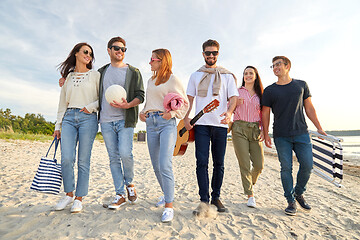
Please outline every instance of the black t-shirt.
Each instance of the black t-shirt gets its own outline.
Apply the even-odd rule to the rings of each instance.
[[[262,103],[263,105],[271,108],[274,115],[273,132],[273,137],[287,137],[299,135],[307,133],[307,125],[305,119],[303,108],[304,104],[304,100],[311,96],[308,86],[306,82],[301,80],[292,79],[291,83],[284,85],[279,85],[275,83],[265,88],[262,98]]]

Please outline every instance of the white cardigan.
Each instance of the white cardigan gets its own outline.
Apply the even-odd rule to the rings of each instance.
[[[69,73],[63,86],[62,85],[60,96],[58,108],[57,119],[55,126],[55,130],[60,130],[62,121],[67,108],[77,108],[81,109],[85,107],[90,113],[97,112],[99,105],[99,90],[100,72],[93,70],[83,73],[77,73],[73,72]]]
[[[159,111],[166,112],[163,104],[165,96],[169,93],[176,93],[182,96],[188,103],[188,99],[184,88],[181,81],[176,77],[172,73],[168,81],[164,83],[157,86],[155,85],[156,79],[149,78],[146,93],[146,100],[144,108],[140,113],[145,113],[155,111]],[[175,117],[181,120],[186,114],[188,109],[188,105],[185,105],[179,109],[175,111],[170,111],[171,117]]]

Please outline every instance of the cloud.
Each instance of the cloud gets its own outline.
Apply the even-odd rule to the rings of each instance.
[[[126,62],[140,69],[145,83],[151,75],[148,63],[152,50],[159,48],[168,48],[173,56],[173,71],[183,82],[185,89],[190,75],[202,65],[201,44],[209,38],[219,40],[221,47],[218,63],[234,72],[240,80],[244,66],[253,65],[259,69],[265,87],[275,81],[274,76],[269,68],[272,57],[279,54],[287,55],[294,63],[291,73],[296,77],[309,81],[312,92],[317,96],[324,94],[320,91],[325,89],[330,93],[337,92],[338,97],[349,98],[338,102],[355,102],[357,85],[356,58],[359,53],[359,35],[360,19],[357,12],[360,4],[355,0],[341,4],[337,1],[329,1],[321,0],[310,3],[284,1],[241,1],[223,0],[220,5],[216,0],[187,0],[179,1],[169,0],[149,1],[145,0],[131,1],[120,1],[110,0],[103,3],[95,0],[61,1],[42,1],[2,0],[0,8],[0,70],[1,74],[0,79],[0,94],[1,108],[11,106],[11,110],[21,113],[32,112],[39,112],[54,120],[56,113],[60,88],[56,85],[59,74],[55,67],[65,59],[74,45],[79,42],[86,41],[92,45],[96,58],[95,69],[110,61],[106,51],[106,44],[111,37],[122,36],[127,42]],[[342,83],[349,82],[351,90],[346,89],[346,84],[336,87],[342,91],[335,91],[333,86],[339,82],[338,78],[344,79]],[[350,110],[343,115],[349,120],[356,114]],[[327,104],[325,100],[316,104],[322,106]],[[321,108],[328,111],[327,106]]]
[[[56,117],[58,101],[59,99],[60,87],[56,88],[48,84],[45,84],[40,86],[27,81],[26,81],[9,76],[5,77],[1,76],[0,81],[1,88],[0,89],[0,96],[1,108],[9,108],[12,110],[13,114],[23,116],[27,113],[39,113],[45,116],[48,121],[55,121]]]

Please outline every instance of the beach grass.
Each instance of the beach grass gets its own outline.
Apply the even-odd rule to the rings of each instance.
[[[24,133],[10,132],[4,131],[0,131],[0,139],[22,140],[28,140],[45,142],[44,141],[52,140],[53,138],[51,135],[37,134]],[[95,139],[101,141],[103,141],[103,137],[102,137],[101,133],[98,133]]]
[[[98,132],[95,138],[95,140],[99,140],[100,142],[104,142],[103,137],[101,133],[102,132]]]
[[[32,140],[44,142],[45,141],[52,140],[53,138],[51,135],[37,134],[24,133],[4,132],[0,132],[0,139],[4,139],[21,140]]]

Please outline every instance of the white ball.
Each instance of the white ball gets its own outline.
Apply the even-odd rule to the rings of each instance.
[[[106,89],[105,94],[106,101],[110,104],[111,102],[112,104],[114,100],[117,102],[123,102],[122,98],[126,98],[127,95],[125,90],[122,86],[118,85],[112,85]]]

